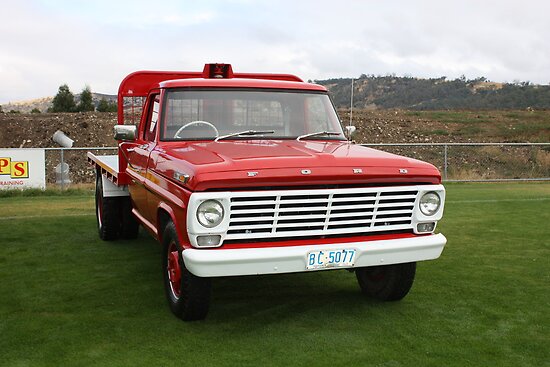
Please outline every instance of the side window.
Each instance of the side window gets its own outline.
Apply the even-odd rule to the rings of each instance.
[[[151,110],[149,114],[149,120],[146,127],[145,133],[145,137],[144,137],[146,141],[154,141],[155,139],[158,119],[160,104],[160,97],[161,96],[157,95],[153,97],[154,99]]]

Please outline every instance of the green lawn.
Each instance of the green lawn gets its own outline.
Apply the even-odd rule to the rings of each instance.
[[[206,321],[185,323],[173,317],[163,296],[160,248],[145,232],[136,241],[101,242],[96,235],[92,196],[0,197],[0,365],[11,366],[180,366],[550,366],[550,184],[453,184],[447,186],[448,193],[445,217],[438,228],[450,240],[440,260],[419,263],[416,281],[410,294],[400,303],[384,303],[366,300],[361,296],[353,274],[343,271],[271,276],[218,279],[214,281],[211,311]]]

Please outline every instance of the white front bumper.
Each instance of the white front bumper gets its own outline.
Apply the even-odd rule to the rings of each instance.
[[[353,268],[360,267],[412,262],[435,259],[439,257],[447,241],[444,235],[439,234],[408,238],[374,241],[329,244],[280,247],[236,249],[218,249],[214,250],[200,249],[190,249],[184,250],[182,255],[186,266],[189,271],[197,276],[208,277],[248,275],[302,272],[308,271],[306,267],[307,254],[312,251],[328,249],[334,250],[356,248],[356,259]],[[319,270],[327,270],[336,268],[324,268]]]

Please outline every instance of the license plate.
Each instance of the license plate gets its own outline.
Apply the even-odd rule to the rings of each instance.
[[[341,249],[339,250],[323,250],[308,252],[306,260],[306,270],[315,269],[337,267],[349,267],[354,265],[356,254],[356,249]]]

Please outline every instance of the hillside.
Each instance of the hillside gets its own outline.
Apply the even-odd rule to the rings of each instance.
[[[358,127],[357,143],[432,143],[455,142],[550,142],[550,111],[414,111],[392,110],[354,110],[354,124]],[[0,148],[11,148],[54,147],[58,146],[52,141],[52,134],[57,130],[62,130],[75,141],[74,147],[115,146],[112,127],[116,124],[116,113],[108,113],[12,114],[3,112],[0,116]],[[528,149],[484,150],[475,149],[453,150],[454,165],[464,167],[468,175],[475,177],[482,175],[519,175],[530,165],[535,164],[545,170],[543,173],[532,173],[549,177],[550,173],[550,153],[547,149],[534,151]],[[65,152],[65,160],[69,163],[73,182],[93,182],[94,171],[86,164],[85,151]],[[382,149],[432,162],[441,169],[441,158],[440,149],[385,147]],[[48,182],[54,182],[53,166],[59,163],[59,152],[48,152],[47,157]],[[341,109],[339,113],[342,120],[347,122],[349,118],[349,110]],[[514,172],[501,172],[511,165],[511,161]],[[471,164],[477,167],[474,173],[469,172]],[[498,167],[489,171],[487,167],[496,165]],[[98,154],[111,154],[115,151],[109,152],[103,151]],[[480,168],[484,169],[483,173],[478,172]]]
[[[409,77],[363,75],[359,78],[354,80],[354,108],[365,109],[397,109],[420,110],[473,110],[550,109],[550,85],[533,85],[528,82],[504,83],[491,82],[482,77],[472,80],[461,78],[448,81],[445,77],[429,79],[422,79]],[[351,78],[341,78],[339,79],[315,80],[314,82],[323,85],[329,90],[335,104],[339,108],[349,108],[351,93]],[[12,110],[27,113],[36,108],[42,112],[46,111],[52,104],[53,97],[45,97],[39,99],[9,103],[2,105],[3,112],[8,112]],[[110,102],[116,102],[116,95],[93,93],[93,100],[96,106],[102,98]],[[80,97],[77,93],[74,100],[78,103]]]
[[[519,83],[498,83],[487,81],[484,77],[473,80],[460,79],[448,80],[444,77],[435,79],[422,79],[407,77],[363,75],[354,81],[354,107],[366,109],[390,109],[394,108],[418,110],[468,109],[483,110],[512,109],[550,109],[550,86],[532,85],[527,82]],[[315,80],[316,83],[323,85],[329,89],[337,108],[350,107],[351,87],[351,78],[342,79]]]
[[[550,111],[415,111],[393,110],[374,110],[358,109],[353,112],[354,122],[358,129],[357,143],[401,143],[476,142],[550,142]],[[116,123],[116,113],[90,113],[61,113],[23,114],[0,113],[0,148],[37,147],[56,147],[51,138],[55,130],[62,130],[75,141],[74,147],[111,146],[116,144],[112,137],[112,128]],[[346,123],[349,119],[349,109],[339,109],[340,119]]]

